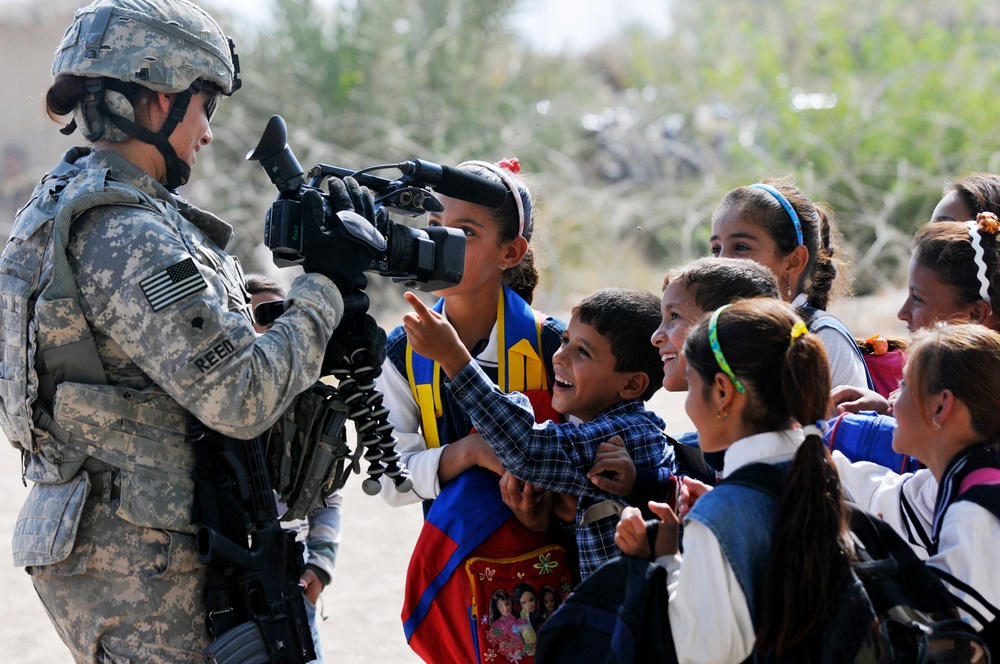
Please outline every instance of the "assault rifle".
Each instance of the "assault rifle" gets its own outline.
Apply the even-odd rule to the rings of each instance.
[[[197,424],[189,437],[198,457],[197,493],[198,499],[196,515],[201,515],[195,538],[200,561],[208,566],[208,578],[205,596],[208,632],[215,640],[203,651],[209,664],[303,664],[316,658],[299,579],[305,567],[302,544],[296,541],[294,533],[283,529],[278,520],[275,496],[268,473],[262,438],[236,440],[209,430]]]

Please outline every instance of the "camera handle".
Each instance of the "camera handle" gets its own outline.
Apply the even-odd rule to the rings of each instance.
[[[367,495],[377,495],[381,489],[380,479],[383,474],[392,480],[397,491],[404,492],[411,490],[412,482],[409,472],[400,462],[400,455],[395,448],[395,441],[392,436],[393,426],[388,419],[389,409],[383,405],[383,395],[375,389],[375,378],[381,368],[370,354],[361,337],[351,334],[340,339],[339,357],[330,357],[329,351],[325,361],[329,373],[340,381],[337,388],[340,398],[348,407],[348,418],[353,421],[358,438],[358,448],[364,448],[364,459],[369,462],[368,476],[361,485]]]

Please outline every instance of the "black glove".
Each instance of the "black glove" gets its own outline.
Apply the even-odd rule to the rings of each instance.
[[[377,217],[371,192],[359,186],[352,177],[344,180],[334,179],[329,180],[330,192],[329,203],[317,189],[306,189],[301,196],[301,218],[305,258],[302,265],[305,271],[323,274],[335,283],[345,299],[345,308],[367,310],[367,298],[360,293],[363,305],[348,306],[355,295],[364,288],[363,272],[371,263],[373,258],[384,253],[386,249],[385,239],[376,228]],[[387,215],[383,210],[379,210],[379,216]]]
[[[388,212],[384,207],[376,210],[372,191],[367,187],[361,187],[354,178],[348,176],[342,179],[332,178],[328,180],[330,206],[333,212],[346,211],[353,211],[362,216],[378,230],[383,236],[388,220]]]
[[[331,369],[352,366],[362,359],[355,351],[364,350],[364,363],[372,368],[372,378],[379,376],[386,357],[386,332],[377,325],[374,318],[367,314],[344,319],[334,332],[328,344],[324,360],[322,374],[327,375]]]

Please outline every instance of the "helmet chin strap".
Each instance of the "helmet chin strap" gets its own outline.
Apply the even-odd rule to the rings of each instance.
[[[165,186],[172,191],[188,181],[191,173],[191,167],[178,157],[173,147],[169,142],[169,136],[184,119],[192,96],[201,90],[201,81],[195,81],[188,89],[177,94],[175,101],[159,132],[153,132],[131,120],[108,111],[105,99],[106,88],[114,89],[114,84],[101,83],[99,90],[92,90],[99,107],[112,124],[126,134],[157,148],[165,160],[166,176]]]

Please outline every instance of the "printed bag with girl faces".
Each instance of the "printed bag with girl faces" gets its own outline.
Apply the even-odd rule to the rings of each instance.
[[[516,557],[500,558],[473,557],[466,561],[465,570],[468,581],[467,592],[480,662],[498,664],[533,664],[538,630],[571,591],[571,564],[566,549],[558,545],[549,545]]]

